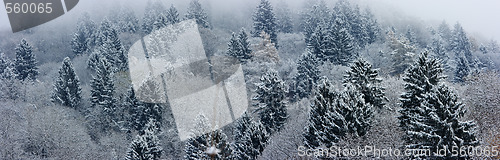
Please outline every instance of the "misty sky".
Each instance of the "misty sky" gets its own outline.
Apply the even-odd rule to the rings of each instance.
[[[474,36],[481,36],[482,38],[489,39],[493,38],[500,41],[500,0],[482,0],[478,1],[464,0],[358,0],[361,6],[370,6],[375,13],[381,18],[389,14],[398,14],[403,13],[408,16],[412,16],[425,22],[438,23],[445,19],[451,27],[458,21],[461,23],[465,30]],[[82,0],[79,5],[76,6],[75,10],[79,11],[86,10],[104,9],[101,1]],[[0,30],[10,29],[9,23],[4,5],[0,5]],[[297,6],[303,3],[304,0],[287,0],[288,3],[295,3],[290,6]],[[210,0],[211,6],[215,6],[226,1],[219,0]],[[217,6],[212,8],[212,12],[216,11]],[[169,0],[164,3],[170,3],[174,0]],[[247,4],[251,4],[253,3],[238,1]],[[234,5],[235,1],[232,1],[230,6]],[[69,15],[64,15],[58,19],[60,19]],[[127,2],[121,1],[122,4]],[[272,0],[273,2],[280,0]],[[137,5],[141,7],[145,5]],[[73,23],[70,27],[74,27]],[[137,16],[142,16],[142,13]]]

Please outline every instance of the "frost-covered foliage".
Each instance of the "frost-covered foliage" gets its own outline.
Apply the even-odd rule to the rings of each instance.
[[[237,159],[249,160],[250,159],[255,159],[262,153],[266,146],[269,136],[266,131],[263,125],[259,121],[255,121],[248,113],[244,113],[244,114],[237,122],[234,133],[234,143],[232,143],[233,153],[232,158]]]
[[[165,14],[167,20],[169,23],[170,24],[180,23],[179,14],[177,10],[174,6],[175,5],[171,5],[169,9],[167,10],[166,15]]]
[[[162,148],[158,136],[159,132],[155,121],[156,120],[150,119],[148,123],[146,124],[144,132],[141,134],[136,136],[134,140],[133,140],[127,153],[126,159],[129,160],[141,160],[156,159],[160,159],[162,154],[163,149]]]
[[[253,16],[253,21],[254,21],[253,25],[254,31],[253,33],[254,37],[261,36],[262,32],[269,34],[271,42],[278,46],[277,37],[277,31],[278,29],[275,15],[273,11],[273,8],[268,0],[261,0]]]
[[[91,20],[90,15],[86,12],[81,15],[81,16],[78,21],[79,21],[75,32],[71,41],[72,49],[72,51],[76,54],[82,54],[87,53],[91,51],[95,44],[94,42],[94,38],[96,30],[96,26],[95,22]]]
[[[286,33],[290,33],[293,31],[292,14],[287,4],[283,2],[276,6],[276,18],[277,30],[280,32]]]
[[[385,88],[383,88],[380,84],[382,80],[378,75],[378,69],[372,69],[372,65],[363,59],[359,59],[350,65],[350,71],[346,71],[346,74],[343,83],[347,84],[348,83],[352,84],[358,91],[362,93],[365,103],[370,104],[380,109],[384,108],[385,102],[387,99],[384,92]]]
[[[259,113],[261,121],[265,128],[268,133],[272,133],[280,130],[280,129],[286,121],[287,117],[288,117],[286,99],[286,94],[288,91],[283,81],[279,76],[277,72],[271,69],[270,69],[260,78],[260,83],[256,84],[257,85],[256,96],[252,99],[256,102],[257,110]]]
[[[279,62],[280,58],[279,59],[278,51],[274,44],[271,40],[269,34],[265,33],[266,32],[261,32],[260,36],[262,38],[259,44],[255,44],[253,47],[253,51],[251,57],[253,57],[253,60],[256,61],[263,62],[261,61],[268,62],[275,62],[273,63]]]
[[[17,79],[22,80],[28,79],[29,80],[35,80],[39,72],[38,71],[37,62],[34,55],[32,46],[24,39],[22,39],[21,42],[17,48],[16,46],[16,57],[14,63]]]
[[[474,121],[462,121],[465,111],[464,105],[458,101],[457,96],[445,85],[441,81],[444,77],[442,76],[443,68],[437,59],[429,58],[427,52],[423,52],[419,57],[415,64],[409,68],[404,77],[406,91],[401,96],[401,107],[399,119],[400,121],[400,126],[406,134],[404,137],[405,143],[404,147],[410,149],[429,149],[434,150],[438,147],[446,147],[451,150],[453,146],[474,146],[479,144],[476,138],[475,125]],[[452,156],[451,153],[444,155],[449,158]]]
[[[407,68],[413,63],[413,56],[414,58],[416,47],[411,44],[407,38],[403,37],[398,37],[393,31],[389,31],[388,33],[389,41],[390,39],[389,45],[391,52],[393,64],[392,75],[394,75],[399,76],[399,75],[404,73]]]
[[[308,53],[303,54],[299,60],[297,66],[297,75],[293,78],[296,82],[295,86],[296,86],[294,91],[296,97],[294,97],[295,101],[309,96],[315,87],[319,79],[319,76],[320,72],[318,68],[318,62],[317,62],[315,57],[310,52],[306,52]]]
[[[189,5],[188,10],[186,16],[187,19],[195,19],[198,25],[202,26],[200,27],[208,28],[210,27],[209,18],[208,20],[208,15],[202,7],[199,1],[200,0],[192,0]]]
[[[148,1],[145,10],[144,15],[142,19],[142,21],[141,28],[143,33],[147,34],[151,33],[152,30],[153,32],[153,25],[154,23],[158,18],[165,10],[165,8],[161,2],[159,1],[154,1],[154,3],[150,1]]]
[[[73,66],[69,57],[66,57],[63,61],[62,65],[59,71],[59,76],[56,81],[54,85],[54,90],[51,98],[53,102],[59,103],[65,106],[75,108],[79,105],[82,98],[81,93],[80,81],[74,70]]]
[[[215,131],[204,134],[200,136],[191,138],[187,140],[186,145],[184,151],[186,154],[183,158],[191,160],[206,159],[218,159],[216,160],[226,159],[230,158],[233,152],[230,146],[229,142],[227,142],[227,136],[220,130],[215,130]]]
[[[245,30],[243,28],[237,36],[234,32],[228,44],[227,55],[231,56],[238,59],[241,63],[248,61],[251,57],[252,50],[250,48],[250,44],[248,40],[248,36]]]
[[[328,22],[331,16],[331,12],[325,3],[325,1],[319,1],[319,3],[313,5],[309,8],[306,8],[303,12],[301,16],[301,28],[303,32],[305,41],[308,44],[311,37],[316,30],[317,28],[320,24]]]

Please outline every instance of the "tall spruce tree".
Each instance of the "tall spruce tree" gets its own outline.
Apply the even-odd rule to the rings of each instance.
[[[92,108],[97,110],[99,115],[94,115],[99,117],[98,122],[101,126],[103,130],[107,130],[116,123],[115,118],[116,105],[116,101],[114,97],[115,90],[114,85],[113,74],[111,64],[104,58],[99,61],[97,66],[95,75],[93,75],[93,78],[90,83],[91,89],[91,97],[90,99]]]
[[[123,8],[125,9],[121,9],[120,16],[120,20],[119,25],[118,27],[120,32],[123,32],[134,33],[138,32],[140,28],[139,24],[139,20],[136,16],[133,10],[134,9],[128,8]]]
[[[227,54],[230,56],[237,58],[241,63],[244,63],[248,61],[251,57],[252,50],[250,49],[250,45],[246,31],[242,28],[239,34],[237,36],[234,32],[229,43],[228,44]]]
[[[155,1],[154,3],[150,1],[148,1],[145,10],[144,15],[142,19],[142,25],[141,23],[142,32],[145,34],[150,34],[153,29],[153,25],[156,20],[157,20],[159,15],[165,11],[165,7],[164,7],[162,2],[160,1]]]
[[[270,35],[271,42],[275,44],[275,46],[278,46],[277,37],[277,27],[275,13],[274,15],[273,9],[269,1],[267,0],[261,0],[260,4],[257,7],[256,11],[254,12],[253,19],[254,37],[260,36],[261,32],[264,32]]]
[[[406,134],[404,137],[405,143],[405,148],[410,149],[429,149],[434,150],[438,148],[442,148],[451,149],[456,146],[460,147],[469,145],[474,146],[478,144],[474,134],[475,124],[471,121],[462,122],[461,119],[465,112],[464,105],[458,101],[456,96],[440,81],[445,77],[442,74],[443,70],[438,60],[433,58],[429,58],[427,52],[423,52],[420,56],[416,63],[405,73],[405,88],[406,92],[401,95],[401,103],[402,109],[398,112],[402,113],[399,117],[401,127]],[[447,153],[445,158],[452,158],[451,153]]]
[[[7,58],[9,57],[6,57],[4,53],[0,51],[0,74],[2,74],[6,68],[13,65],[11,61]]]
[[[323,24],[329,21],[331,16],[331,12],[328,8],[326,4],[323,0],[322,0],[317,3],[319,4],[315,4],[310,8],[306,8],[304,12],[302,13],[301,18],[302,21],[301,26],[302,31],[303,31],[306,44],[309,44],[309,39],[310,41],[311,37],[317,28],[319,24],[323,23]]]
[[[343,112],[341,112],[346,122],[348,127],[348,131],[356,136],[363,136],[367,133],[371,126],[373,113],[373,107],[370,103],[365,103],[363,94],[358,91],[354,85],[350,84],[345,84],[344,90],[341,93],[341,100],[340,105],[338,108],[342,108],[340,106],[343,106]]]
[[[209,22],[208,15],[203,8],[200,3],[199,0],[191,0],[191,2],[190,2],[186,16],[187,19],[194,19],[199,26],[206,28],[210,28],[210,24]]]
[[[257,156],[261,154],[265,147],[267,142],[268,136],[266,131],[262,124],[258,121],[256,121],[252,118],[246,112],[238,121],[235,128],[235,133],[232,135],[235,135],[235,142],[231,145],[233,145],[233,154],[232,158],[237,159],[244,159],[248,160],[253,159],[257,159]]]
[[[16,52],[16,58],[14,64],[15,70],[17,75],[17,79],[22,80],[28,79],[35,80],[39,72],[38,71],[37,62],[31,45],[29,45],[25,39],[22,39],[21,42],[18,47],[15,48]]]
[[[311,107],[309,114],[308,123],[303,134],[304,138],[304,144],[310,148],[314,148],[322,146],[331,146],[339,141],[347,133],[348,129],[347,123],[345,119],[343,114],[345,110],[343,106],[339,104],[341,98],[340,94],[334,91],[332,84],[326,79],[322,79],[317,86],[314,93],[315,95],[310,107]]]
[[[295,95],[297,95],[297,99],[301,99],[309,96],[316,86],[316,84],[318,81],[320,72],[318,68],[318,63],[315,58],[314,55],[309,52],[303,54],[299,60],[297,64],[297,72],[298,72],[295,78],[297,84],[296,85]]]
[[[465,57],[461,56],[462,57],[457,57],[456,60],[457,63],[456,66],[453,79],[456,82],[465,82],[466,77],[470,74],[471,70],[468,64],[469,64]]]
[[[94,41],[96,29],[96,25],[94,21],[91,20],[90,15],[86,12],[82,14],[82,15],[78,20],[77,28],[75,32],[71,41],[71,45],[73,53],[77,54],[81,54],[90,52],[92,48],[93,48],[95,44]]]
[[[257,95],[253,98],[257,103],[257,111],[259,112],[260,118],[268,133],[272,133],[279,130],[283,126],[285,122],[288,117],[287,109],[285,101],[285,97],[287,90],[283,81],[279,76],[277,72],[271,69],[261,77],[260,82],[256,84],[258,89],[256,91]]]
[[[350,70],[346,71],[346,75],[344,77],[343,83],[345,84],[349,83],[353,85],[358,91],[362,93],[365,103],[371,104],[379,109],[383,108],[385,104],[384,101],[387,101],[387,99],[384,92],[385,88],[383,88],[380,84],[382,81],[382,79],[378,77],[378,69],[372,69],[372,65],[368,62],[361,59],[359,59],[350,65]]]
[[[184,158],[189,160],[208,159],[215,159],[217,160],[228,159],[231,157],[232,151],[228,142],[227,141],[227,136],[220,130],[216,130],[205,134],[201,136],[191,138],[187,140],[186,145],[184,150],[186,154]]]
[[[166,16],[162,13],[159,14],[161,15],[158,15],[157,19],[154,21],[153,26],[153,30],[158,30],[162,28],[167,26],[169,23]]]
[[[162,154],[163,149],[161,146],[160,141],[158,137],[159,132],[158,129],[155,124],[155,120],[151,119],[150,119],[147,124],[142,134],[136,136],[132,143],[131,144],[128,152],[127,153],[126,159],[129,160],[139,160],[160,159]]]
[[[355,46],[353,37],[349,32],[347,25],[349,25],[348,23],[343,20],[342,15],[337,15],[335,19],[334,19],[332,23],[333,29],[332,27],[329,31],[333,41],[334,42],[336,47],[334,51],[335,55],[330,55],[332,56],[327,57],[329,61],[335,64],[340,64],[346,66],[353,60],[357,58],[358,54],[355,50]]]
[[[54,90],[51,97],[52,101],[69,107],[76,108],[80,104],[81,100],[81,92],[80,81],[74,70],[73,66],[69,57],[65,57],[62,63],[62,66],[59,71],[59,76],[56,81],[54,85]]]
[[[179,15],[179,14],[176,8],[175,8],[172,4],[168,10],[167,10],[166,14],[166,18],[169,23],[169,24],[173,24],[178,23],[180,22]]]
[[[450,45],[451,51],[454,52],[457,57],[460,56],[465,56],[469,66],[472,67],[474,66],[473,61],[474,63],[474,59],[472,55],[472,45],[466,33],[462,27],[461,24],[457,22],[454,26],[454,31],[453,29]]]
[[[366,8],[364,12],[362,14],[362,18],[365,23],[367,31],[366,30],[367,36],[367,43],[370,44],[375,42],[380,35],[380,30],[381,30],[376,18],[375,17],[369,8]]]
[[[282,1],[283,2],[278,5],[277,4],[276,10],[277,30],[280,32],[286,33],[290,33],[293,31],[292,14],[287,4]]]

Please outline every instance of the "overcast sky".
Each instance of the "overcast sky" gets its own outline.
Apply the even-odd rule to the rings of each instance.
[[[415,17],[427,22],[438,22],[445,20],[451,25],[455,24],[458,20],[460,22],[466,31],[475,36],[481,35],[483,38],[500,40],[500,0],[479,0],[475,1],[471,0],[358,0],[361,5],[368,5],[375,11],[381,11],[398,10],[406,15]],[[0,30],[10,29],[9,23],[4,5],[0,5]],[[89,7],[88,4],[96,5],[91,8],[93,9],[103,7],[99,3],[87,3],[90,1],[80,1],[80,3],[86,3],[88,5],[76,5],[76,10],[84,10]],[[219,0],[211,0],[211,4],[224,2]],[[304,0],[296,0],[295,4],[299,4]]]

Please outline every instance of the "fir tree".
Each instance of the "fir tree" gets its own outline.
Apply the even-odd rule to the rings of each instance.
[[[404,79],[406,92],[401,95],[401,101],[402,109],[398,112],[402,113],[399,117],[401,127],[406,134],[404,137],[405,143],[405,148],[412,149],[428,149],[435,150],[437,147],[451,149],[455,146],[474,146],[478,144],[474,134],[475,134],[474,128],[475,124],[471,121],[464,122],[460,121],[465,112],[464,105],[457,101],[457,97],[443,84],[439,81],[445,77],[442,74],[443,70],[438,60],[432,58],[428,58],[428,53],[424,52],[420,56],[417,62],[407,71]],[[451,153],[448,153],[445,158],[451,158]]]
[[[331,32],[329,32],[329,28],[328,28],[326,23],[320,23],[316,28],[310,37],[307,44],[308,51],[316,57],[320,63],[322,63],[327,60],[328,60],[328,57],[331,57],[335,55],[335,48],[337,47],[333,40],[331,36]]]
[[[248,35],[244,28],[243,27],[240,31],[240,33],[238,35],[238,40],[241,46],[242,59],[248,60],[251,59],[252,49],[251,51],[250,43],[248,39]]]
[[[164,27],[166,27],[169,23],[166,17],[163,13],[160,13],[160,15],[158,15],[157,19],[154,21],[153,26],[153,30],[158,30]]]
[[[285,100],[285,96],[287,92],[287,90],[284,83],[279,76],[277,72],[271,69],[261,77],[260,81],[257,85],[256,95],[253,99],[256,101],[258,106],[257,111],[259,112],[260,118],[268,133],[273,133],[271,132],[277,131],[283,126],[288,116]]]
[[[120,17],[121,20],[119,24],[120,32],[124,32],[135,33],[139,30],[139,20],[136,16],[132,8],[126,8],[121,10]]]
[[[281,3],[281,4],[277,6],[276,13],[277,28],[279,32],[287,33],[291,33],[293,30],[292,18],[291,17],[292,14],[286,3]]]
[[[341,100],[339,108],[343,107],[342,115],[343,115],[348,127],[348,131],[356,136],[363,136],[367,133],[371,126],[373,113],[373,109],[371,104],[364,102],[364,98],[363,94],[358,91],[354,85],[350,84],[345,84],[344,92],[341,92]]]
[[[252,50],[250,48],[250,43],[249,43],[247,34],[244,29],[241,29],[240,33],[236,36],[234,32],[232,36],[232,37],[229,43],[228,42],[228,47],[227,54],[230,56],[237,58],[241,63],[245,63],[246,62],[251,58],[251,54]]]
[[[94,50],[92,54],[97,54],[107,59],[112,66],[112,72],[120,71],[124,71],[128,69],[128,59],[125,52],[120,39],[119,40],[118,32],[112,27],[107,19],[104,19],[102,22],[98,32],[98,37],[96,42],[99,46]],[[96,63],[96,55],[92,55],[88,58],[92,58],[89,63]],[[89,64],[92,70],[95,65],[93,64]]]
[[[114,120],[116,108],[115,102],[116,102],[115,98],[113,97],[115,89],[114,86],[113,74],[111,70],[111,66],[106,59],[100,59],[96,69],[96,73],[90,83],[91,89],[91,107],[97,109],[99,113],[99,122],[102,126],[104,130],[108,128],[108,126],[114,126],[115,122]]]
[[[340,140],[346,133],[348,129],[347,123],[343,115],[345,105],[344,107],[339,104],[340,97],[339,93],[335,92],[331,84],[327,79],[323,79],[316,88],[314,100],[313,98],[310,108],[311,107],[309,114],[308,123],[303,134],[304,138],[304,143],[307,147],[311,148],[315,148],[323,145],[330,146],[340,141]]]
[[[265,129],[261,123],[252,119],[246,112],[238,121],[235,128],[235,142],[231,145],[233,145],[234,154],[233,154],[232,158],[237,159],[244,159],[248,160],[252,159],[256,159],[261,153],[264,149],[266,145],[268,137],[267,133]]]
[[[186,18],[188,19],[192,19],[196,20],[196,23],[202,27],[206,28],[210,28],[210,25],[208,19],[208,15],[202,7],[199,1],[200,0],[192,0],[189,5],[187,15],[186,13]]]
[[[2,74],[6,68],[13,65],[8,58],[9,57],[4,56],[6,55],[0,51],[0,74]]]
[[[488,44],[488,50],[492,53],[500,53],[500,48],[497,42],[497,41],[492,39]]]
[[[399,75],[403,73],[410,66],[413,61],[413,58],[415,50],[415,46],[411,45],[409,41],[404,37],[397,37],[394,32],[390,31],[389,31],[388,35],[390,40],[389,46],[392,51],[391,55],[392,55],[393,66],[392,75]]]
[[[255,37],[259,36],[262,32],[264,32],[270,35],[270,41],[276,45],[274,46],[278,46],[277,37],[277,27],[275,14],[273,13],[273,9],[269,1],[267,0],[261,0],[260,4],[258,5],[256,10],[253,16],[253,21],[254,35]]]
[[[163,150],[161,146],[160,141],[157,135],[159,134],[158,128],[157,128],[155,124],[156,122],[152,119],[150,119],[147,124],[143,134],[137,135],[136,137],[131,144],[130,147],[129,151],[127,153],[126,159],[129,160],[140,160],[159,159],[161,158],[161,154]]]
[[[453,51],[454,52],[456,56],[461,56],[461,54],[463,54],[471,67],[475,65],[473,63],[474,57],[473,59],[472,52],[471,47],[472,47],[471,43],[460,23],[456,23],[453,30],[450,45],[451,51]]]
[[[179,15],[179,14],[176,8],[172,5],[171,5],[169,9],[168,9],[166,14],[166,18],[169,23],[169,24],[173,24],[178,23],[180,22]]]
[[[380,84],[382,81],[382,79],[378,77],[378,69],[372,69],[372,65],[368,62],[361,59],[359,59],[350,66],[350,70],[347,71],[343,81],[344,84],[350,83],[361,93],[363,94],[364,102],[380,109],[384,108],[385,103],[383,102],[388,100],[385,96],[384,89]]]
[[[59,76],[56,81],[54,85],[54,90],[52,94],[51,101],[70,107],[75,108],[80,104],[81,98],[81,92],[80,81],[74,70],[73,66],[68,56],[63,61],[62,66],[59,71]]]
[[[374,16],[369,8],[366,8],[362,15],[362,18],[365,23],[367,31],[366,30],[367,36],[367,43],[370,44],[374,43],[379,36],[380,32],[380,27],[375,16]]]
[[[86,12],[87,13],[83,13],[79,20],[76,31],[73,35],[71,42],[72,51],[76,54],[81,54],[90,52],[92,48],[93,48],[95,44],[94,41],[96,29],[96,24],[90,18],[89,14]]]
[[[299,99],[301,99],[309,96],[315,87],[318,80],[319,80],[319,76],[320,72],[317,66],[318,66],[316,59],[310,52],[305,53],[307,54],[302,55],[297,64],[297,75],[295,78],[297,84],[296,85],[297,87],[295,92]]]
[[[127,108],[128,112],[130,116],[128,120],[128,126],[130,126],[130,129],[134,129],[138,131],[140,131],[144,130],[144,125],[145,127],[148,121],[148,120],[152,119],[159,124],[163,120],[162,115],[163,111],[161,106],[157,104],[149,103],[145,103],[138,100],[135,93],[134,89],[131,87],[127,92],[124,101],[123,107]]]
[[[205,134],[201,136],[191,138],[187,140],[186,145],[184,150],[186,154],[184,158],[189,160],[208,159],[217,159],[217,160],[230,158],[232,151],[227,141],[227,136],[220,130],[216,130]]]
[[[153,29],[153,25],[156,20],[157,20],[159,15],[165,11],[165,8],[161,2],[162,1],[156,1],[153,3],[150,1],[148,1],[145,10],[144,15],[142,19],[142,22],[141,27],[144,34],[150,34]]]
[[[353,60],[357,58],[358,56],[357,52],[355,51],[354,50],[354,40],[350,33],[349,34],[348,27],[345,26],[348,25],[341,17],[342,16],[337,16],[338,17],[334,19],[332,26],[334,27],[329,31],[333,41],[334,42],[336,47],[334,51],[334,55],[327,56],[327,59],[331,62],[335,64],[340,64],[345,66]]]
[[[318,25],[324,23],[328,22],[331,16],[330,10],[327,7],[326,3],[322,0],[317,4],[314,5],[310,8],[306,9],[306,11],[302,14],[301,18],[302,20],[301,27],[304,34],[306,44],[307,44],[311,43],[308,41],[312,38],[311,37],[317,28]]]
[[[16,58],[14,64],[17,76],[17,79],[22,80],[28,79],[35,80],[39,72],[38,71],[37,63],[33,51],[32,46],[28,44],[26,40],[22,38],[21,42],[18,47],[14,48],[16,49]]]
[[[445,42],[449,42],[451,40],[452,32],[449,26],[446,22],[447,21],[442,21],[442,22],[438,27],[438,35],[442,37],[445,41]]]
[[[470,71],[469,64],[465,57],[461,56],[462,57],[457,57],[457,66],[456,64],[454,79],[452,79],[456,82],[465,82],[465,78],[469,75]]]

